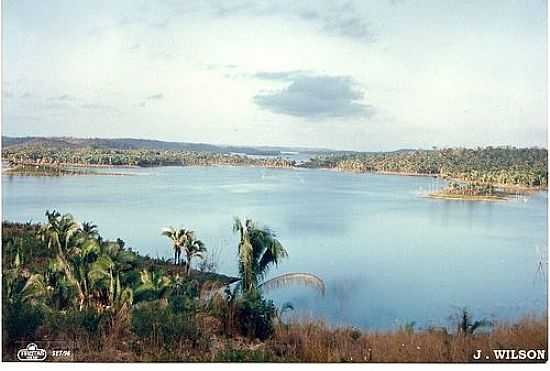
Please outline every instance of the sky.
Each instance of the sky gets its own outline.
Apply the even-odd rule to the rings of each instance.
[[[126,137],[236,145],[268,145],[360,150],[498,145],[547,146],[547,6],[545,0],[453,0],[265,1],[79,0],[4,0],[2,11],[2,135],[17,136]]]

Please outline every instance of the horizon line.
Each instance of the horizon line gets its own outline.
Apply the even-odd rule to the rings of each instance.
[[[68,135],[41,136],[37,135],[22,135],[18,136],[2,134],[2,143],[5,138],[28,138],[51,139],[69,139],[92,140],[129,140],[152,141],[180,144],[208,145],[220,147],[241,147],[245,148],[258,149],[258,147],[267,148],[302,149],[307,151],[328,152],[355,152],[359,153],[378,152],[393,152],[409,150],[422,150],[427,151],[431,150],[454,149],[466,149],[504,148],[509,147],[519,149],[543,149],[548,150],[547,146],[542,145],[522,146],[511,144],[491,144],[472,146],[461,145],[455,146],[444,146],[434,145],[429,148],[421,147],[408,148],[404,147],[388,150],[368,150],[340,149],[324,147],[312,147],[305,145],[284,145],[250,144],[222,144],[209,142],[168,140],[163,139],[132,137],[127,136],[111,137],[87,137],[83,137]]]

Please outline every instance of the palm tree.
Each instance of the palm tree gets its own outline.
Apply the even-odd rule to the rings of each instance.
[[[134,297],[137,301],[161,299],[165,301],[172,292],[174,285],[168,276],[164,275],[162,271],[148,271],[144,269],[144,270],[140,272],[140,284],[133,290]]]
[[[31,273],[22,267],[21,259],[18,252],[15,258],[11,264],[9,263],[2,275],[2,295],[5,302],[12,304],[19,301],[22,302],[34,302],[45,298],[47,291],[43,275],[36,273]]]
[[[97,225],[96,225],[91,222],[83,222],[81,228],[82,235],[87,239],[97,239],[101,242],[101,238],[97,229]]]
[[[46,211],[46,215],[48,222],[40,228],[38,234],[42,240],[46,242],[49,249],[56,251],[56,258],[68,281],[77,288],[80,306],[81,309],[85,300],[85,295],[83,290],[75,276],[74,268],[69,262],[69,257],[73,249],[80,227],[79,225],[70,214],[61,215],[60,213],[54,210],[53,212]]]
[[[161,234],[167,237],[172,241],[174,252],[174,264],[179,265],[182,250],[188,238],[189,231],[184,228],[179,228],[177,229],[173,227],[169,227],[162,230]]]
[[[476,330],[486,327],[494,326],[492,322],[486,319],[484,319],[473,321],[471,313],[465,308],[461,308],[457,315],[455,315],[457,322],[457,333],[465,336],[469,335],[473,335]]]
[[[121,284],[120,278],[120,274],[117,274],[113,292],[109,295],[112,300],[108,308],[110,316],[110,326],[112,331],[117,328],[119,324],[121,324],[129,319],[129,312],[133,303],[133,292],[131,288],[127,287],[123,288]]]
[[[123,250],[117,242],[108,241],[100,244],[95,240],[90,240],[85,246],[92,246],[88,249],[82,249],[85,256],[93,255],[93,260],[87,260],[88,264],[88,270],[87,277],[90,282],[90,289],[95,290],[95,294],[105,306],[112,306],[116,301],[116,296],[121,294],[121,290],[116,288],[120,285],[120,278],[134,266],[136,259],[135,254],[129,251]]]
[[[184,246],[185,253],[186,257],[186,276],[189,277],[191,270],[191,262],[193,257],[197,257],[204,260],[204,253],[206,252],[206,248],[204,244],[201,240],[195,239],[194,233],[190,231],[187,235],[187,240]]]
[[[258,290],[267,290],[292,284],[299,283],[316,288],[324,295],[325,289],[324,282],[317,276],[307,273],[289,273],[278,276],[263,282],[269,270],[273,266],[277,266],[280,260],[288,256],[287,251],[277,239],[275,233],[267,227],[263,228],[259,228],[252,220],[246,219],[234,218],[233,231],[239,233],[240,239],[238,248],[240,281],[240,288],[243,293],[254,293]]]

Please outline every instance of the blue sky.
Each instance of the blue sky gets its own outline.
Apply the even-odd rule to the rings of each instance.
[[[547,146],[546,2],[542,0],[502,1],[436,1],[388,0],[364,1],[118,1],[7,0],[3,2],[2,95],[3,113],[2,134],[17,136],[131,137],[224,144],[285,145],[371,150],[441,146],[512,145],[522,146]]]

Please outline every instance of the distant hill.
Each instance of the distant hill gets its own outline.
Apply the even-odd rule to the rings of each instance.
[[[2,136],[2,145],[4,148],[15,147],[35,147],[62,148],[97,148],[126,150],[131,149],[157,150],[162,151],[166,150],[179,151],[221,153],[243,153],[249,155],[279,156],[284,152],[295,152],[322,153],[331,152],[330,150],[320,149],[273,147],[223,146],[202,143],[172,142],[156,140],[125,138],[115,138],[111,139],[103,138],[85,138],[63,137],[14,137]]]

